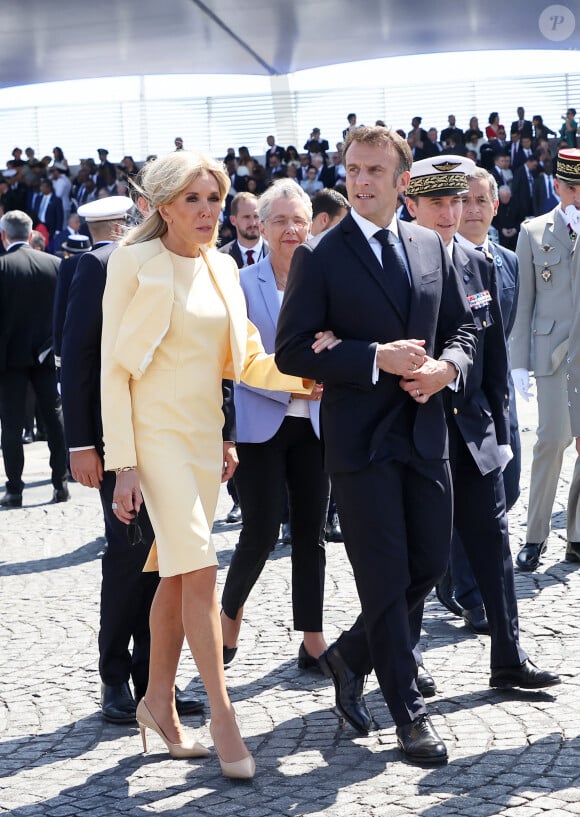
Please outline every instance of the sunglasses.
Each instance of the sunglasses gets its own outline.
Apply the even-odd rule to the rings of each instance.
[[[141,528],[139,524],[139,512],[137,512],[131,521],[127,526],[127,537],[128,541],[131,546],[137,546],[143,542],[143,536]]]

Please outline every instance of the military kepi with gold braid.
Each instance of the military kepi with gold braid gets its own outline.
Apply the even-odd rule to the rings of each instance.
[[[557,158],[556,177],[566,183],[572,185],[580,185],[580,149],[576,148],[567,148],[559,151]]]
[[[411,179],[406,192],[408,196],[428,196],[433,197],[458,195],[466,192],[469,188],[466,175],[474,171],[476,166],[473,160],[463,157],[450,154],[426,158],[413,162],[411,170]]]

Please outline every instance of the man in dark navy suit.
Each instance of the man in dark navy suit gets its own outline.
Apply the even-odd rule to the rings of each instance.
[[[280,370],[324,382],[321,411],[326,471],[330,474],[348,555],[352,565],[363,614],[320,658],[321,667],[334,681],[337,708],[356,730],[365,735],[373,723],[362,696],[364,677],[373,667],[396,726],[398,744],[406,757],[423,762],[444,763],[448,753],[431,722],[416,682],[417,671],[411,644],[408,613],[422,602],[446,567],[451,533],[452,492],[447,456],[447,433],[441,392],[450,384],[460,389],[470,368],[476,333],[462,288],[441,241],[435,233],[396,220],[397,197],[406,190],[412,158],[408,144],[397,134],[381,126],[354,128],[347,134],[344,159],[351,211],[314,249],[307,245],[296,248],[278,324],[276,359]],[[322,327],[332,330],[340,342],[331,349],[315,355],[310,340]]]
[[[92,251],[81,255],[69,289],[61,352],[61,386],[67,443],[69,448],[71,472],[80,484],[99,489],[104,518],[107,547],[102,563],[99,645],[99,670],[101,678],[101,711],[105,720],[114,723],[131,723],[135,721],[136,702],[145,694],[148,681],[150,644],[149,612],[158,583],[157,573],[142,573],[154,536],[146,510],[142,507],[135,525],[127,527],[117,519],[112,510],[115,474],[103,470],[103,446],[100,401],[100,351],[102,320],[102,297],[106,283],[107,264],[132,201],[125,197],[106,197],[82,206],[78,212],[89,224],[95,243]],[[176,690],[176,704],[181,715],[202,710],[202,704]],[[129,679],[133,680],[134,696],[129,686]]]
[[[5,495],[0,498],[0,506],[11,508],[22,506],[24,484],[22,477],[24,462],[22,431],[26,424],[26,396],[29,383],[32,385],[44,423],[49,448],[54,502],[63,502],[70,499],[67,483],[67,469],[61,405],[58,393],[52,348],[52,314],[59,259],[51,255],[33,250],[28,243],[32,232],[32,219],[21,210],[14,210],[3,215],[0,221],[0,237],[6,252],[0,259],[0,418],[2,451],[7,480]]]
[[[508,406],[508,360],[498,293],[496,269],[491,256],[466,248],[454,240],[462,215],[462,195],[469,191],[465,173],[473,174],[477,166],[468,158],[443,165],[437,157],[414,163],[407,193],[407,207],[417,223],[438,233],[462,281],[478,332],[475,358],[463,390],[454,392],[447,390],[444,395],[449,431],[449,449],[454,491],[453,531],[461,540],[480,590],[489,622],[491,638],[491,665],[490,686],[507,689],[515,687],[535,689],[559,684],[560,679],[556,674],[538,669],[529,659],[519,642],[518,611],[510,548],[502,471],[511,457]],[[417,661],[422,665],[419,646],[422,612],[419,605],[411,614],[411,629],[415,640]]]
[[[46,227],[49,237],[49,243],[48,250],[52,251],[52,240],[57,232],[62,229],[64,216],[62,200],[54,193],[52,181],[48,179],[42,179],[40,183],[40,191],[41,197],[37,199],[35,212],[33,214],[34,225],[42,224]]]

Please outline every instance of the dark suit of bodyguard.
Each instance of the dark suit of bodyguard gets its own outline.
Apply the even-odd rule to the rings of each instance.
[[[365,733],[372,722],[360,702],[362,686],[356,682],[373,667],[396,726],[399,745],[408,757],[441,763],[447,752],[427,718],[424,700],[418,690],[409,629],[409,612],[420,605],[446,566],[450,543],[452,498],[448,461],[447,434],[441,389],[455,379],[465,382],[475,344],[475,330],[458,277],[438,236],[413,225],[396,224],[394,217],[397,198],[408,182],[411,157],[407,143],[385,128],[360,128],[349,132],[346,149],[347,187],[353,211],[313,249],[306,245],[296,249],[278,325],[275,357],[280,369],[324,382],[321,417],[326,469],[330,474],[362,609],[358,622],[321,656],[322,666],[333,675],[339,709],[356,729]],[[331,329],[342,343],[316,356],[311,350],[312,337],[319,329]],[[423,359],[412,350],[417,346],[408,338],[422,340],[433,372],[446,372],[439,381],[413,371]],[[398,229],[397,256],[380,246],[379,240],[391,241],[379,227]],[[407,268],[402,287],[394,278],[403,262]],[[375,360],[386,350],[398,359],[381,357],[376,381]],[[399,302],[400,291],[406,294],[406,305]]]
[[[22,431],[25,421],[25,403],[28,384],[32,384],[46,428],[53,488],[53,501],[59,502],[68,500],[66,455],[60,401],[58,394],[52,349],[52,314],[59,259],[32,249],[28,243],[33,223],[26,213],[15,210],[5,214],[0,222],[2,239],[8,251],[0,259],[0,415],[2,452],[7,479],[5,496],[0,499],[0,506],[17,507],[22,506],[24,457],[22,442]]]

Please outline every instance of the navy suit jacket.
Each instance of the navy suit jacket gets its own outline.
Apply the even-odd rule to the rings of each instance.
[[[102,319],[102,298],[106,281],[108,258],[116,247],[116,243],[109,243],[81,256],[76,267],[69,289],[61,344],[61,392],[66,441],[68,448],[92,446],[103,456],[103,436],[100,397],[100,358]]]
[[[449,421],[456,424],[481,473],[485,475],[501,465],[498,446],[510,443],[509,421],[508,360],[498,289],[495,264],[481,252],[468,250],[455,242],[453,249],[453,263],[463,281],[466,294],[470,303],[478,336],[475,356],[463,390],[445,392],[446,402],[449,408]],[[482,300],[481,293],[487,293]]]
[[[38,213],[37,209],[32,217],[34,223],[43,223],[46,227],[52,239],[56,232],[62,229],[63,225],[64,214],[62,200],[56,194],[52,193],[45,213],[43,222],[39,222]]]
[[[59,265],[59,259],[47,253],[35,251],[26,243],[11,246],[0,258],[0,372],[8,368],[24,368],[39,365],[39,354],[52,346],[52,317],[54,296]]]
[[[399,231],[407,255],[412,284],[409,315],[401,315],[391,289],[392,285],[362,232],[350,213],[313,248],[308,245],[299,246],[294,254],[278,325],[276,344],[276,361],[281,371],[317,380],[324,384],[321,412],[321,427],[324,444],[326,469],[329,473],[355,471],[366,467],[379,453],[396,419],[407,415],[413,442],[420,457],[438,460],[448,457],[447,434],[441,393],[434,395],[426,404],[418,406],[399,386],[400,377],[380,371],[377,384],[371,383],[377,344],[408,338],[424,338],[427,354],[455,362],[465,383],[475,345],[475,329],[461,284],[438,234],[413,224],[399,223]],[[331,329],[342,342],[332,350],[316,355],[311,348],[312,338],[320,329]]]

